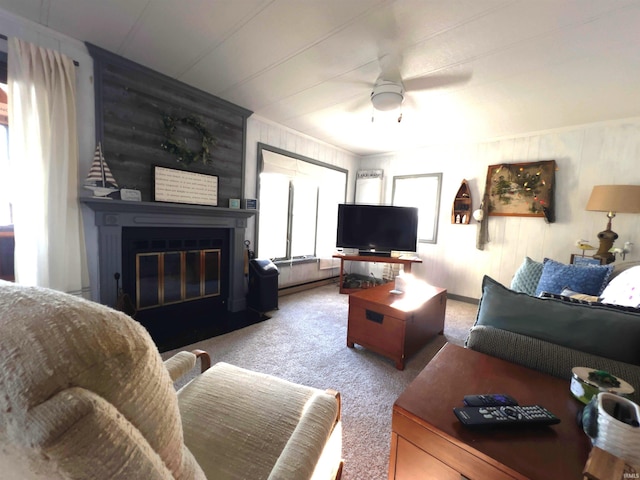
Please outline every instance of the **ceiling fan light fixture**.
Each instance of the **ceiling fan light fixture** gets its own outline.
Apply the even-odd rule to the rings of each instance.
[[[388,111],[398,109],[404,100],[404,89],[402,84],[393,82],[383,82],[373,87],[371,94],[371,101],[375,109],[381,111]]]

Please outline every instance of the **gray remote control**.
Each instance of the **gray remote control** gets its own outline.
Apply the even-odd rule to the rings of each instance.
[[[550,425],[559,423],[560,419],[540,405],[520,406],[514,406],[484,407],[457,407],[453,409],[456,416],[463,425],[470,427],[515,426],[538,425]]]

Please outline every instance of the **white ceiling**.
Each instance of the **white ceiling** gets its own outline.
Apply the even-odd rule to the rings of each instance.
[[[483,139],[640,115],[640,0],[259,0],[0,0],[0,7],[72,37],[92,43],[255,112],[259,116],[361,155],[413,148],[440,141]],[[379,55],[393,51],[401,53],[403,60],[400,71],[405,83],[422,76],[451,75],[467,79],[446,87],[408,93],[402,108],[402,123],[376,112],[373,123],[369,94],[380,72]]]

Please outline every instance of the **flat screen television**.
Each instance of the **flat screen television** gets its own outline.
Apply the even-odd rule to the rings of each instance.
[[[408,207],[377,205],[349,204],[339,204],[338,209],[337,236],[336,243],[337,247],[358,249],[360,254],[373,255],[390,255],[391,251],[403,251],[416,252],[417,243],[418,209],[414,207]]]

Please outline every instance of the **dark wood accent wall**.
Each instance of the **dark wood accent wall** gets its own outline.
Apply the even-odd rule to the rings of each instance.
[[[218,207],[228,207],[229,198],[242,198],[244,189],[244,161],[247,118],[252,112],[88,43],[87,47],[94,60],[94,69],[96,116],[96,141],[101,141],[105,159],[120,187],[141,190],[143,201],[153,201],[153,166],[157,165],[218,176]],[[185,118],[192,115],[201,120],[217,141],[211,150],[212,161],[207,165],[195,161],[188,165],[178,160],[176,155],[165,151],[161,146],[165,138],[163,114],[168,114],[176,118]],[[178,123],[176,136],[186,139],[188,148],[194,151],[200,151],[200,135],[191,127]]]

